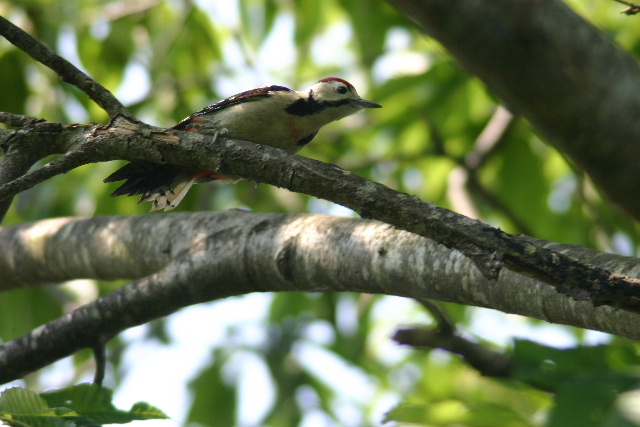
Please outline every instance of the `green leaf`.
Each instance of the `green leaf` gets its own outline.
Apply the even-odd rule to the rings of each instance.
[[[383,422],[396,421],[416,425],[442,426],[461,425],[468,427],[492,427],[496,426],[507,427],[527,427],[532,425],[525,420],[514,410],[498,404],[486,403],[470,406],[464,402],[452,399],[448,399],[427,404],[419,404],[403,403],[397,406],[385,415]]]
[[[0,54],[0,70],[2,70],[2,76],[0,83],[0,111],[4,111],[19,114],[25,114],[25,105],[28,95],[26,79],[27,74],[25,68],[25,54],[17,50],[10,50]]]
[[[118,410],[112,405],[113,391],[107,388],[92,384],[81,384],[70,388],[43,393],[41,395],[51,407],[68,408],[78,413],[81,419],[77,420],[78,425],[88,426],[119,423],[119,424],[128,423],[135,420],[164,419],[169,419],[163,412],[147,403],[141,402],[134,404],[129,411]]]
[[[596,376],[616,370],[622,370],[631,365],[640,365],[640,359],[635,353],[633,348],[620,346],[599,346],[559,349],[545,346],[531,341],[517,340],[514,349],[515,368],[512,378],[531,384],[546,390],[556,390],[566,381],[571,381],[577,376],[592,375]],[[632,371],[620,373],[630,378],[638,378],[637,374]]]
[[[51,293],[42,288],[22,288],[8,293],[6,292],[0,293],[0,337],[2,341],[8,341],[25,334],[52,319],[64,314],[58,302]]]
[[[50,408],[45,400],[41,398],[38,394],[30,390],[16,387],[7,390],[0,394],[0,419],[12,425],[23,427],[69,427],[74,426],[73,422],[77,416],[75,412],[68,410],[55,410]],[[73,419],[65,418],[63,417],[73,417]]]
[[[619,393],[637,385],[639,380],[622,374],[604,372],[596,375],[581,376],[570,381],[563,383],[558,389],[554,408],[550,414],[547,427],[565,427],[571,425],[590,427],[601,427],[612,411],[617,411],[614,404]]]
[[[291,317],[298,317],[305,313],[313,313],[314,309],[317,309],[318,305],[319,296],[311,294],[299,292],[288,292],[286,293],[278,293],[274,294],[272,303],[270,307],[269,318],[270,322],[281,322],[283,319]]]
[[[4,414],[37,414],[45,412],[49,410],[47,403],[35,392],[23,388],[15,387],[7,390],[0,394],[0,411]]]
[[[153,406],[146,402],[136,402],[132,407],[129,412],[138,420],[161,419],[168,419],[170,418],[159,409]]]
[[[633,348],[613,345],[559,349],[548,347],[528,341],[517,341],[514,351],[515,368],[513,378],[556,393],[555,405],[549,416],[549,427],[558,427],[570,425],[578,425],[588,427],[603,426],[606,419],[613,418],[621,419],[614,404],[618,394],[637,386],[640,382],[640,376],[634,366],[639,365],[639,359]]]
[[[341,5],[349,14],[351,19],[350,22],[354,31],[354,36],[358,44],[357,52],[360,54],[361,63],[365,68],[369,68],[373,67],[374,63],[382,53],[384,44],[387,36],[387,30],[392,26],[397,24],[397,14],[392,11],[389,5],[383,2],[372,2],[368,0],[341,0]]]
[[[212,427],[221,426],[228,426],[235,425],[236,420],[235,416],[237,401],[235,388],[222,379],[223,358],[222,351],[216,351],[216,356],[213,363],[199,374],[198,377],[189,384],[194,396],[194,400],[187,419],[191,423],[198,423]]]
[[[382,422],[385,423],[392,421],[397,421],[405,423],[421,424],[426,422],[425,415],[427,411],[427,405],[420,405],[405,403],[401,403],[385,414]]]

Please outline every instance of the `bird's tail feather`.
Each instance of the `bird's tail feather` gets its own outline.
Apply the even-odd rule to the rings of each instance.
[[[193,184],[202,177],[202,173],[178,166],[145,162],[129,163],[112,174],[104,180],[104,183],[122,181],[126,181],[113,192],[110,196],[130,195],[141,195],[140,203],[151,201],[153,204],[151,212],[163,209],[167,211],[171,210],[179,204]]]

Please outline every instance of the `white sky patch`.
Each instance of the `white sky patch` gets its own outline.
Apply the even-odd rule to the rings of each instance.
[[[74,30],[67,26],[65,26],[60,29],[58,41],[58,54],[70,62],[82,71],[86,73],[86,70],[82,70],[82,63],[78,54],[77,39]]]
[[[237,385],[238,399],[238,425],[246,426],[257,425],[263,420],[273,406],[275,399],[276,390],[271,377],[269,369],[264,360],[257,355],[250,352],[243,352],[235,355],[224,368],[231,368],[235,380]]]
[[[98,17],[98,19],[91,27],[91,34],[96,38],[100,40],[104,40],[108,36],[111,29],[111,22],[107,21],[101,17]]]
[[[224,345],[227,330],[234,326],[240,331],[256,329],[251,325],[264,324],[268,309],[272,296],[268,294],[250,294],[248,295],[190,307],[171,315],[167,327],[173,342],[167,345],[144,340],[145,326],[130,329],[122,333],[124,339],[129,342],[123,363],[128,369],[126,378],[116,391],[114,399],[117,407],[130,408],[135,402],[143,400],[161,409],[174,420],[169,422],[152,420],[130,423],[130,427],[171,427],[183,425],[192,400],[187,384],[210,361],[211,349],[215,346]],[[264,410],[264,406],[257,405],[253,408],[244,404],[240,415],[243,420],[259,418]],[[266,382],[253,387],[269,387]]]
[[[374,73],[377,81],[384,81],[395,77],[407,75],[416,75],[425,73],[430,68],[430,63],[428,59],[424,54],[415,52],[391,52],[381,57],[376,63],[374,67]]]
[[[89,115],[85,107],[81,104],[79,100],[75,98],[72,94],[64,94],[64,107],[65,111],[69,118],[70,122],[83,123],[87,123],[89,120]]]
[[[336,216],[347,217],[352,217],[356,216],[355,212],[348,208],[338,204],[321,199],[312,198],[309,201],[307,206],[309,213],[318,214],[327,214]]]
[[[613,236],[613,240],[612,242],[614,251],[619,254],[629,256],[635,256],[635,251],[632,240],[628,234],[620,232],[616,232]]]
[[[296,57],[295,53],[296,49],[293,43],[294,29],[294,22],[293,17],[289,14],[282,14],[277,18],[272,30],[264,41],[260,50],[256,58],[256,68],[261,78],[266,79],[275,74],[284,78],[291,75],[292,68],[295,64]],[[265,70],[270,70],[266,74]]]
[[[413,37],[406,29],[402,28],[394,28],[389,30],[385,44],[385,50],[392,51],[396,51],[409,49],[413,41]]]
[[[333,328],[330,323],[324,320],[317,320],[306,325],[304,332],[304,336],[309,340],[319,345],[326,346],[332,344],[335,340],[335,332]]]
[[[370,331],[367,345],[368,351],[374,355],[380,362],[390,366],[397,364],[406,358],[413,351],[407,346],[401,346],[394,343],[391,338],[397,328],[411,324],[433,325],[433,321],[428,316],[426,312],[416,302],[411,299],[392,296],[383,296],[377,299],[372,309],[371,317],[376,320]]]
[[[265,82],[256,83],[258,79],[248,66],[242,52],[242,49],[237,39],[229,39],[223,45],[222,49],[225,60],[224,68],[230,70],[234,71],[230,73],[221,73],[216,76],[215,81],[215,89],[221,95],[221,99],[249,89],[253,87],[264,86]]]
[[[334,66],[342,68],[354,66],[355,60],[353,51],[349,49],[349,43],[353,36],[351,27],[344,22],[340,22],[331,26],[322,34],[318,36],[312,41],[311,52],[314,62],[321,66]]]
[[[311,344],[302,342],[298,342],[294,346],[292,353],[295,355],[297,362],[303,366],[309,374],[315,377],[324,384],[331,389],[341,398],[348,402],[352,402],[362,405],[367,405],[369,401],[373,398],[377,387],[372,382],[371,378],[364,373],[360,367],[350,365],[346,362],[331,352],[321,347]]]
[[[485,340],[490,341],[501,346],[511,346],[515,338],[532,340],[544,345],[561,348],[571,347],[578,344],[576,337],[571,333],[570,329],[561,327],[549,323],[531,324],[526,317],[512,314],[507,314],[496,310],[477,308],[468,308],[473,311],[468,314],[472,320],[469,331]],[[585,329],[584,345],[592,345],[605,344],[610,340],[610,334]]]
[[[129,105],[137,102],[145,98],[148,94],[151,88],[151,84],[147,68],[143,65],[136,61],[132,61],[126,66],[122,83],[114,95],[125,105]]]
[[[238,4],[238,0],[210,1],[212,0],[195,0],[196,5],[211,16],[213,22],[224,22],[226,26],[233,27],[237,27],[240,22],[240,18]]]
[[[373,74],[377,81],[381,82],[396,77],[404,75],[414,75],[421,74],[427,71],[431,64],[426,55],[421,52],[416,52],[411,49],[412,39],[412,35],[404,29],[397,28],[389,31],[385,44],[384,51],[388,52],[379,58],[375,65]]]

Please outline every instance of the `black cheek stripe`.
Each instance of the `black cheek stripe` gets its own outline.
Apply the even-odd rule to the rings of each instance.
[[[290,114],[301,117],[310,115],[317,114],[328,108],[339,107],[350,103],[349,99],[330,101],[318,101],[311,97],[309,98],[298,99],[285,108],[285,111]]]

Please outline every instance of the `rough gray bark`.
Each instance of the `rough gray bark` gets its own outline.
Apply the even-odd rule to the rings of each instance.
[[[586,171],[607,196],[635,218],[640,220],[640,198],[633,196],[640,193],[640,168],[636,167],[640,154],[640,96],[640,68],[635,60],[614,45],[602,34],[572,11],[561,0],[496,0],[488,1],[466,0],[387,0],[418,23],[425,32],[439,41],[470,71],[475,74],[514,111],[525,116],[544,136],[579,167]]]
[[[188,305],[250,292],[277,291],[307,291],[312,292],[349,291],[434,299],[496,309],[558,323],[603,331],[634,339],[640,339],[640,315],[605,307],[595,308],[590,301],[576,301],[559,293],[551,286],[504,269],[497,280],[487,279],[467,257],[430,240],[376,221],[313,215],[259,214],[240,211],[214,213],[185,213],[166,215],[53,219],[0,230],[0,290],[81,278],[137,280],[25,336],[0,346],[0,383],[12,380],[101,340],[110,338],[122,330],[171,313]],[[549,243],[553,249],[640,278],[640,261],[568,245]]]
[[[0,200],[7,198],[43,180],[82,164],[119,158],[152,161],[162,163],[167,157],[174,164],[215,171],[224,175],[244,177],[259,182],[263,182],[328,200],[352,209],[363,217],[379,220],[400,228],[434,240],[467,256],[487,279],[496,279],[503,268],[534,277],[552,285],[562,292],[575,298],[589,298],[594,305],[605,305],[640,312],[640,280],[621,276],[531,244],[513,235],[421,200],[416,197],[401,193],[332,165],[290,154],[284,151],[243,141],[219,138],[214,144],[212,136],[187,132],[173,131],[119,120],[108,126],[72,126],[59,129],[57,134],[46,134],[51,140],[69,147],[65,155],[26,175],[0,187]],[[10,143],[12,135],[6,137],[0,131],[0,145],[5,137]]]

